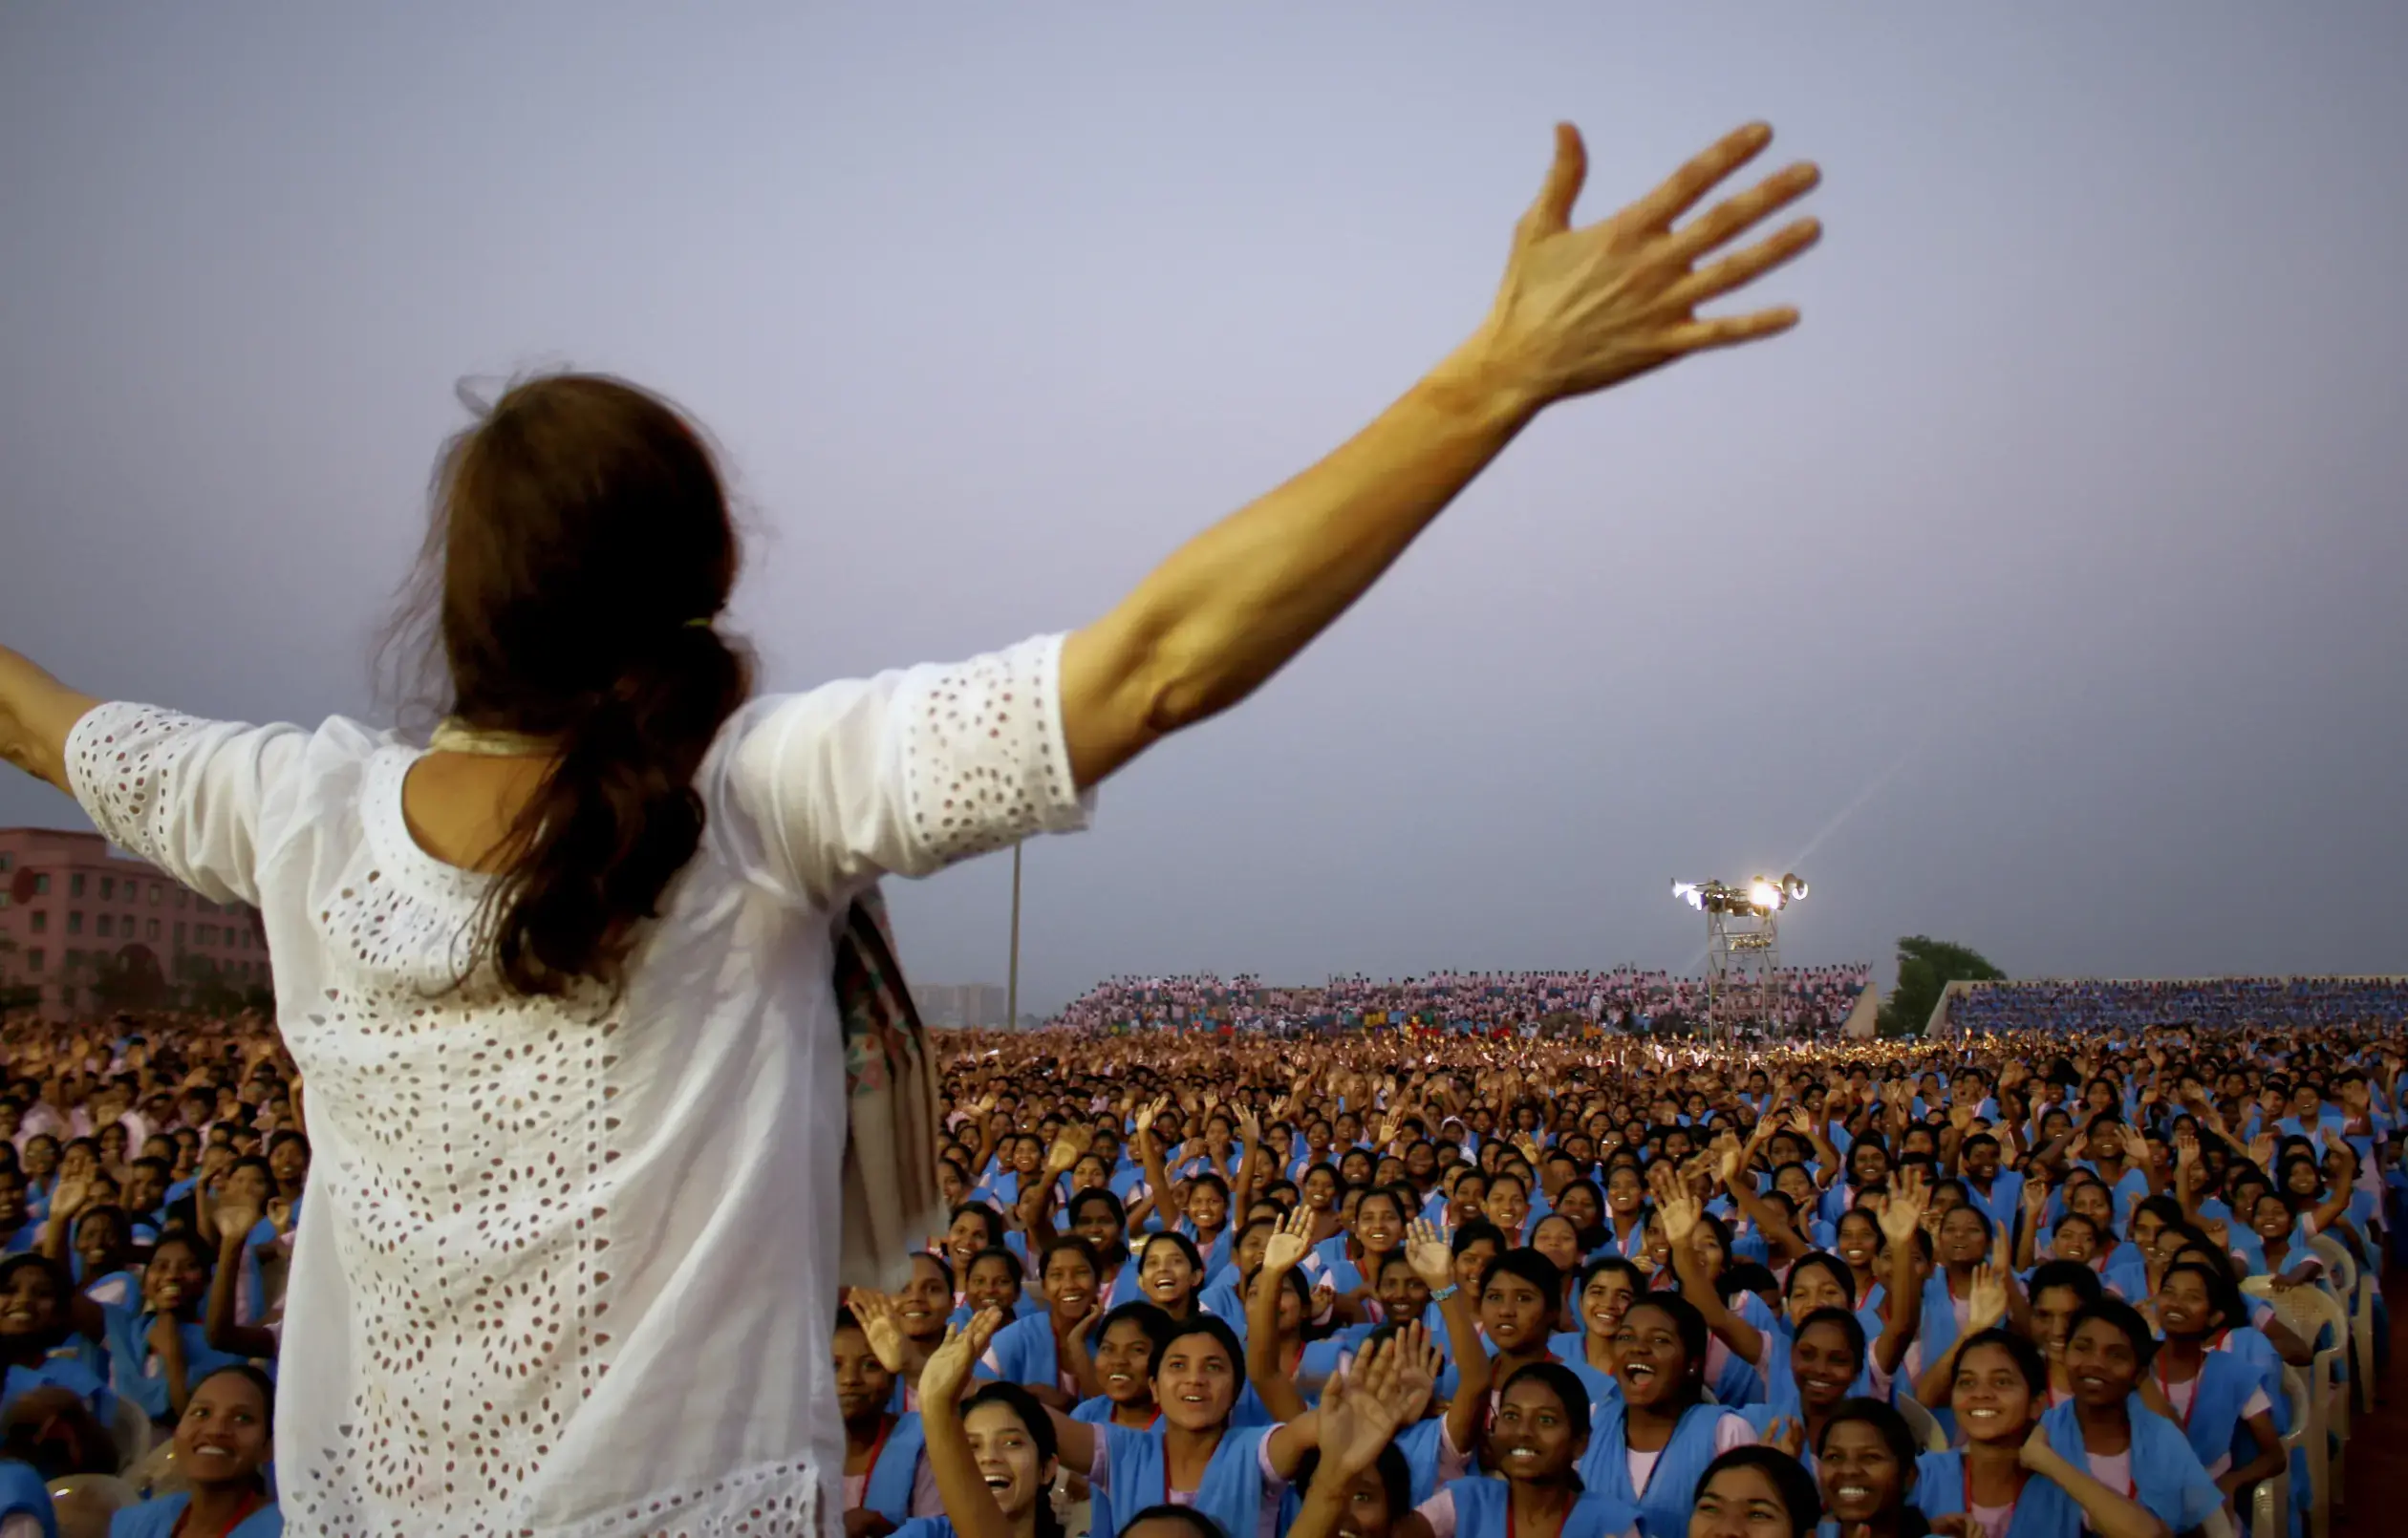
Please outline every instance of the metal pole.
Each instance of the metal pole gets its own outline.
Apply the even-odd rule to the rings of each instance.
[[[1022,845],[1016,842],[1014,848],[1010,938],[1010,955],[1007,993],[1007,1030],[1017,1030],[1019,1021],[1018,999],[1021,887]]]

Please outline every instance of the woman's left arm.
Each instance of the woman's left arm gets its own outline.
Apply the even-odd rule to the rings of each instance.
[[[0,758],[64,792],[72,794],[66,768],[66,745],[70,733],[84,715],[100,703],[97,699],[70,689],[21,654],[0,646]]]
[[[1646,196],[1600,223],[1575,228],[1569,221],[1588,168],[1580,137],[1568,124],[1559,127],[1556,159],[1538,198],[1517,227],[1495,306],[1473,337],[1350,440],[1301,474],[1188,542],[1101,620],[1068,636],[1060,659],[1061,713],[1070,768],[1079,789],[1093,786],[1163,737],[1209,718],[1251,694],[1361,597],[1474,478],[1549,404],[1608,388],[1689,354],[1778,334],[1798,318],[1787,307],[1703,319],[1695,308],[1738,288],[1815,244],[1819,225],[1803,219],[1735,251],[1731,244],[1814,187],[1817,172],[1795,164],[1677,226],[1673,224],[1769,143],[1770,128],[1754,124],[1727,136]]]

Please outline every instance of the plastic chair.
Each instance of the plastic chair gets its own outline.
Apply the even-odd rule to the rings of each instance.
[[[140,1496],[131,1485],[118,1476],[83,1474],[64,1477],[49,1484],[57,1528],[62,1538],[104,1538],[112,1527],[114,1514],[139,1504]]]
[[[120,1473],[133,1469],[147,1454],[151,1447],[153,1428],[149,1418],[132,1399],[119,1396],[114,1401],[109,1428],[118,1450],[118,1469]]]
[[[1944,1452],[1948,1449],[1949,1442],[1947,1435],[1931,1412],[1913,1399],[1902,1393],[1895,1398],[1894,1404],[1919,1441],[1931,1452]]]
[[[2268,1300],[2288,1327],[2311,1344],[2330,1329],[2334,1343],[2315,1350],[2311,1369],[2303,1376],[2297,1368],[2286,1368],[2286,1380],[2301,1379],[2292,1397],[2294,1432],[2306,1432],[2304,1451],[2311,1481],[2311,1510],[2312,1538],[2331,1538],[2331,1519],[2344,1473],[2338,1438],[2346,1436],[2349,1390],[2341,1369],[2342,1355],[2348,1348],[2348,1325],[2339,1304],[2320,1288],[2299,1287],[2274,1292],[2268,1277],[2251,1277],[2243,1284],[2246,1292]]]
[[[2287,1450],[2285,1473],[2262,1482],[2256,1486],[2252,1495],[2249,1538],[2289,1538],[2289,1485]],[[2292,1439],[2286,1438],[2287,1445]]]
[[[2376,1344],[2375,1297],[2379,1286],[2373,1271],[2359,1263],[2358,1255],[2351,1247],[2331,1235],[2316,1235],[2310,1240],[2311,1249],[2324,1263],[2333,1283],[2332,1290],[2349,1318],[2351,1342],[2350,1374],[2354,1384],[2356,1409],[2372,1414],[2375,1406]]]

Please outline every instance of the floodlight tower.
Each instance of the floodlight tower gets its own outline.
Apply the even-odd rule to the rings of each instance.
[[[1779,1007],[1778,914],[1808,894],[1808,884],[1793,872],[1776,880],[1760,874],[1742,884],[1672,882],[1673,897],[1706,913],[1708,929],[1708,1029],[1719,1034],[1735,1034],[1743,1024],[1757,1023],[1770,1027]]]

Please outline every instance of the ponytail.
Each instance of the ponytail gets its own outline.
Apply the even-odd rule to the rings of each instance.
[[[493,963],[509,991],[523,995],[560,994],[571,978],[591,977],[617,991],[637,925],[657,916],[660,895],[700,844],[704,806],[692,782],[704,752],[748,692],[747,669],[734,652],[708,627],[677,626],[657,641],[646,661],[626,673],[562,736],[560,758],[512,827],[507,868],[488,890],[480,921]]]
[[[489,960],[502,988],[521,996],[562,996],[587,982],[619,994],[640,925],[657,916],[663,892],[700,844],[705,808],[692,782],[706,751],[750,691],[750,662],[712,627],[727,603],[739,566],[738,538],[713,454],[699,431],[665,401],[615,378],[558,374],[516,383],[447,445],[435,472],[432,524],[412,607],[439,642],[456,724],[471,735],[525,737],[528,755],[548,754],[552,763],[491,858],[496,873],[476,916],[465,976]]]

